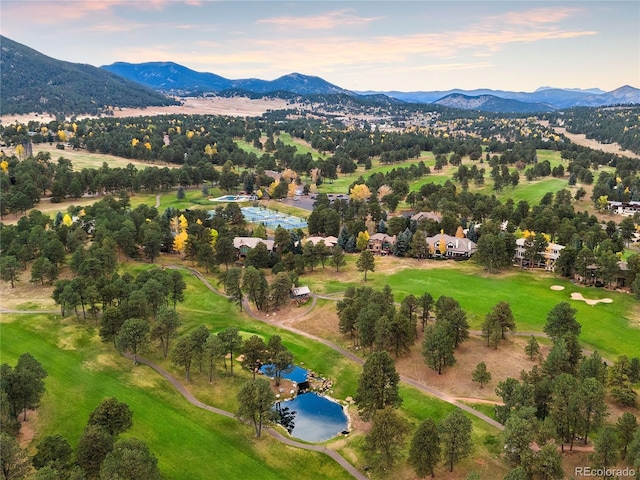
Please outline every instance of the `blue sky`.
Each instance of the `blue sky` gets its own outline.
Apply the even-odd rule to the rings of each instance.
[[[395,90],[404,91],[488,88],[530,92],[541,86],[569,88],[600,88],[606,91],[628,84],[640,88],[640,3],[636,1],[418,1],[267,1],[87,0],[83,1],[3,0],[0,5],[0,33],[56,59],[99,66],[116,62],[172,61],[196,70],[215,73],[231,79],[255,77],[270,80],[293,71],[319,77],[350,90]]]

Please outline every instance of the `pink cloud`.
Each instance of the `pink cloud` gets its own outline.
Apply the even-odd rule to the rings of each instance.
[[[579,12],[580,10],[576,8],[564,7],[558,7],[554,8],[539,8],[528,10],[521,12],[508,12],[488,19],[497,23],[504,23],[512,25],[520,25],[531,26],[537,24],[542,24],[557,23],[570,17]]]
[[[287,16],[275,17],[258,20],[258,24],[269,24],[281,27],[310,30],[328,30],[348,26],[352,27],[369,24],[377,19],[374,17],[364,17],[353,15],[350,10],[339,10],[321,15],[311,16]]]
[[[160,10],[170,3],[169,0],[149,0],[134,2],[127,0],[95,0],[61,1],[57,0],[45,2],[21,1],[2,3],[3,14],[10,15],[14,18],[28,18],[31,23],[44,25],[55,24],[62,22],[78,20],[84,18],[108,18],[115,7],[123,6],[144,10]]]

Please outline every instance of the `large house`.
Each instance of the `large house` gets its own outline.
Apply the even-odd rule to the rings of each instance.
[[[514,259],[514,263],[524,266],[545,268],[548,271],[555,271],[556,262],[565,246],[553,243],[549,243],[545,251],[541,253],[539,258],[532,266],[526,256],[526,242],[525,238],[518,238],[516,241],[516,251]]]
[[[452,236],[442,233],[441,233],[431,237],[425,237],[432,255],[436,258],[470,258],[477,249],[476,243],[466,238],[461,238]]]
[[[302,241],[303,244],[310,242],[314,245],[320,241],[324,241],[325,245],[330,248],[331,248],[336,245],[338,240],[335,236],[329,236],[325,237],[317,236],[312,236],[307,238]]]
[[[245,257],[250,250],[256,247],[259,243],[263,243],[266,247],[268,251],[272,251],[274,246],[274,240],[266,240],[261,238],[255,237],[235,237],[233,241],[234,246],[238,251],[239,257]]]
[[[396,236],[390,236],[386,234],[382,233],[375,233],[370,237],[368,242],[367,249],[371,251],[375,254],[386,255],[392,252],[394,246],[396,242]]]
[[[418,222],[421,220],[432,220],[438,223],[442,222],[442,216],[433,212],[420,212],[411,216],[410,219],[411,220]]]
[[[636,201],[623,202],[619,201],[607,201],[607,207],[611,213],[616,214],[627,216],[633,216],[635,213],[640,212],[640,202]]]

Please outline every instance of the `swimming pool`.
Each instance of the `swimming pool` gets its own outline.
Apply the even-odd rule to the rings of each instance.
[[[307,381],[307,377],[308,371],[303,368],[298,366],[294,366],[290,372],[282,372],[280,377],[297,383],[301,383]],[[271,377],[275,377],[275,372],[272,364],[265,364],[260,367],[260,371],[265,375]]]
[[[257,198],[255,196],[245,195],[227,195],[215,198],[209,200],[215,202],[242,202],[254,200]]]

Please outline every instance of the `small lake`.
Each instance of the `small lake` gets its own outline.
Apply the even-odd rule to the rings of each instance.
[[[288,407],[290,411],[297,412],[293,420],[294,424],[291,435],[302,440],[312,442],[322,442],[335,437],[348,428],[348,419],[341,405],[327,398],[312,392],[298,395],[292,401],[281,402],[281,407]]]

